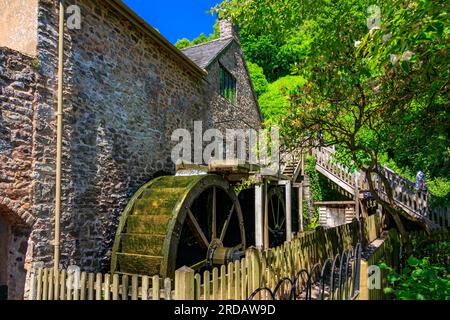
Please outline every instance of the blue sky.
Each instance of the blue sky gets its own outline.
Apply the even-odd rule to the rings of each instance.
[[[208,12],[211,7],[220,2],[219,0],[128,0],[123,1],[152,26],[158,29],[170,42],[174,43],[181,38],[185,37],[191,40],[199,35],[203,32],[207,35],[213,32],[213,28],[216,18]]]

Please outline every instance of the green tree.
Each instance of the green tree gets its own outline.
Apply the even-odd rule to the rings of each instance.
[[[182,49],[208,42],[216,39],[220,38],[220,29],[218,20],[217,20],[213,27],[214,28],[214,32],[208,36],[205,35],[205,33],[201,33],[198,37],[190,41],[186,38],[181,39],[177,41],[175,45],[178,49]]]
[[[287,76],[279,79],[274,82],[269,84],[265,93],[262,94],[259,99],[260,108],[264,119],[267,124],[279,124],[282,122],[282,118],[287,115],[289,108],[291,95],[297,91],[297,90],[305,85],[305,79],[300,76]]]
[[[338,146],[339,160],[366,172],[372,193],[395,220],[400,232],[405,233],[400,215],[410,218],[427,226],[426,221],[410,217],[395,205],[388,181],[382,180],[390,195],[389,202],[379,198],[371,180],[371,173],[380,173],[378,165],[380,159],[394,148],[396,161],[413,166],[417,159],[411,158],[410,152],[437,171],[439,164],[448,164],[448,134],[449,130],[448,99],[448,18],[446,1],[409,0],[377,1],[378,7],[372,6],[372,1],[358,0],[336,1],[304,1],[232,0],[221,3],[222,14],[234,19],[250,33],[262,34],[285,43],[301,28],[309,36],[303,58],[299,56],[293,71],[307,80],[306,84],[291,94],[288,116],[283,122],[286,138],[295,143],[303,141],[304,137],[321,129],[325,132],[325,143]],[[415,152],[411,145],[413,141],[421,142]],[[434,127],[429,126],[423,119],[430,121]],[[426,158],[446,160],[431,161]]]
[[[182,49],[192,46],[190,41],[186,38],[185,38],[178,40],[175,45],[178,49]]]
[[[269,84],[265,76],[262,68],[258,65],[249,61],[248,60],[247,64],[249,71],[254,87],[257,96],[261,95],[267,91],[268,84]]]

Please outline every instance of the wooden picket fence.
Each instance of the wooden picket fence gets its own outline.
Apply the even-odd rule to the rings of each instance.
[[[52,269],[40,268],[31,270],[29,282],[30,291],[29,300],[166,300],[175,299],[210,300],[246,300],[257,289],[265,286],[273,289],[277,282],[284,277],[292,278],[299,270],[311,268],[315,263],[322,263],[331,256],[338,254],[359,242],[359,224],[355,222],[349,224],[330,229],[324,229],[312,232],[296,234],[292,240],[276,248],[261,252],[255,248],[248,248],[243,259],[202,273],[195,274],[193,270],[185,267],[177,270],[173,282],[170,278],[163,279],[158,276],[151,276],[91,273],[82,272],[76,267],[61,270],[56,276]],[[363,232],[368,242],[372,241],[378,237],[380,225],[380,215],[374,215],[362,222]]]
[[[254,248],[247,249],[245,258],[239,261],[199,274],[187,269],[178,271],[182,283],[178,285],[179,290],[184,290],[183,297],[188,299],[203,300],[246,300],[258,288],[266,287],[273,290],[282,278],[293,279],[298,272],[303,269],[309,270],[317,263],[322,263],[327,259],[355,245],[360,240],[358,236],[359,224],[356,222],[334,228],[316,231],[309,233],[297,234],[292,241],[286,243],[281,246],[262,252]],[[371,242],[378,238],[380,227],[380,215],[372,215],[361,224],[367,242]],[[176,274],[175,283],[179,282]]]
[[[169,300],[173,299],[172,280],[169,278],[163,279],[156,275],[152,277],[146,276],[119,274],[112,275],[108,274],[80,272],[79,268],[70,266],[68,270],[64,269],[55,275],[53,269],[41,268],[32,270],[29,281],[30,285],[29,300],[161,300],[159,299]]]

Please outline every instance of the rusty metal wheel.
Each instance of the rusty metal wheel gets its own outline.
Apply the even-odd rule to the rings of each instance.
[[[144,186],[133,197],[122,215],[114,243],[111,267],[112,272],[149,275],[158,274],[164,277],[173,276],[176,269],[183,266],[188,266],[198,271],[239,259],[246,247],[245,232],[241,208],[233,189],[226,180],[219,176],[213,175],[197,175],[195,176],[169,176],[157,178]]]

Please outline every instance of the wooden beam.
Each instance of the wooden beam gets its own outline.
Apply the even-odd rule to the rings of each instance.
[[[323,205],[323,206],[330,205],[354,205],[355,203],[355,201],[319,201],[317,202],[313,202],[314,206]]]
[[[269,237],[269,222],[268,203],[269,201],[268,196],[268,184],[266,180],[264,183],[264,191],[263,195],[264,203],[264,226],[263,230],[264,234],[264,250],[268,250],[270,246]]]
[[[360,216],[359,199],[359,173],[357,172],[354,173],[355,188],[354,192],[355,198],[355,214],[358,220],[359,218],[360,220]]]
[[[255,245],[258,249],[262,249],[263,247],[263,192],[264,186],[260,184],[259,185],[255,185]]]
[[[303,182],[299,184],[298,191],[298,210],[299,228],[299,232],[303,232],[304,231],[303,220]]]

